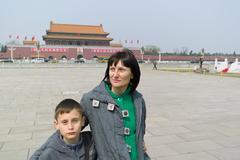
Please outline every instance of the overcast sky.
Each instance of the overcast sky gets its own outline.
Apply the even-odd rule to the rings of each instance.
[[[231,53],[235,52],[240,55],[240,0],[118,0],[51,0],[42,0],[38,1],[32,0],[10,0],[1,2],[0,17],[0,43],[5,44],[9,39],[9,35],[12,35],[12,39],[16,38],[17,34],[22,40],[26,35],[30,40],[33,35],[43,43],[42,39],[42,35],[46,34],[46,30],[49,29],[50,21],[57,23],[92,25],[98,25],[103,24],[104,30],[110,33],[109,37],[114,38],[115,42],[124,42],[134,40],[133,44],[125,44],[128,45],[137,45],[136,42],[138,39],[141,45],[155,45],[161,48],[162,52],[168,51],[169,52],[180,50],[185,47],[198,53],[202,47],[207,52],[218,52]]]

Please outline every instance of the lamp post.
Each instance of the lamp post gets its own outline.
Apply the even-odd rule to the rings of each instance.
[[[13,48],[11,45],[11,47],[7,49],[10,51],[11,55],[11,59],[13,62],[13,51],[17,50],[15,49],[17,48]]]
[[[143,49],[140,49],[141,55],[141,59],[143,62],[143,58],[144,52],[141,50]]]
[[[159,60],[158,60],[160,64],[161,60],[161,52],[159,50],[158,54],[159,52]]]
[[[199,67],[201,71],[202,74],[203,72],[203,66],[204,52],[204,48],[202,48],[201,51],[201,55],[199,61]]]
[[[39,60],[40,48],[40,43],[38,41],[36,44],[37,50],[37,54]]]
[[[203,47],[201,50],[201,54],[204,55],[205,51],[205,49]]]

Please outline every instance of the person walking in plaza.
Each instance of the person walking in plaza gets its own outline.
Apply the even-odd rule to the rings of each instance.
[[[199,59],[199,66],[201,73],[203,71],[202,64],[203,66],[204,55],[202,55]]]
[[[145,127],[146,111],[145,102],[141,94],[136,89],[140,80],[140,69],[136,58],[130,50],[122,50],[110,56],[105,73],[105,75],[101,83],[89,92],[84,94],[80,103],[83,108],[92,132],[99,160],[148,160],[151,158],[147,155],[144,141]]]
[[[54,125],[57,131],[49,137],[47,141],[37,150],[34,153],[29,160],[97,160],[97,156],[94,145],[90,130],[81,133],[81,129],[85,122],[85,118],[82,113],[82,109],[79,103],[72,99],[65,99],[58,104],[55,110],[55,116]]]
[[[157,70],[157,62],[155,61],[153,61],[153,71],[154,69]]]

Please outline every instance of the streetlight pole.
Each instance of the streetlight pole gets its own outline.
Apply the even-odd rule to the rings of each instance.
[[[40,48],[40,43],[38,41],[36,44],[37,50],[37,54],[39,60]]]
[[[11,59],[13,62],[13,51],[17,50],[15,49],[17,48],[13,48],[11,45],[11,47],[7,49],[10,51],[11,55]]]
[[[141,59],[143,62],[143,57],[144,51],[143,53],[142,49],[140,49],[141,55]]]
[[[161,52],[159,50],[159,64],[161,60]]]

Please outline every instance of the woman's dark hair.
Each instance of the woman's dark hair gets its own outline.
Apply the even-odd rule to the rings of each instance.
[[[112,65],[116,66],[119,61],[121,61],[125,67],[129,67],[130,68],[133,75],[133,79],[130,80],[130,84],[132,89],[131,92],[133,92],[137,87],[139,83],[140,79],[140,75],[141,75],[139,66],[137,61],[132,51],[130,50],[125,50],[117,52],[110,56],[105,73],[105,76],[103,80],[105,80],[110,86],[109,73],[109,69]]]

